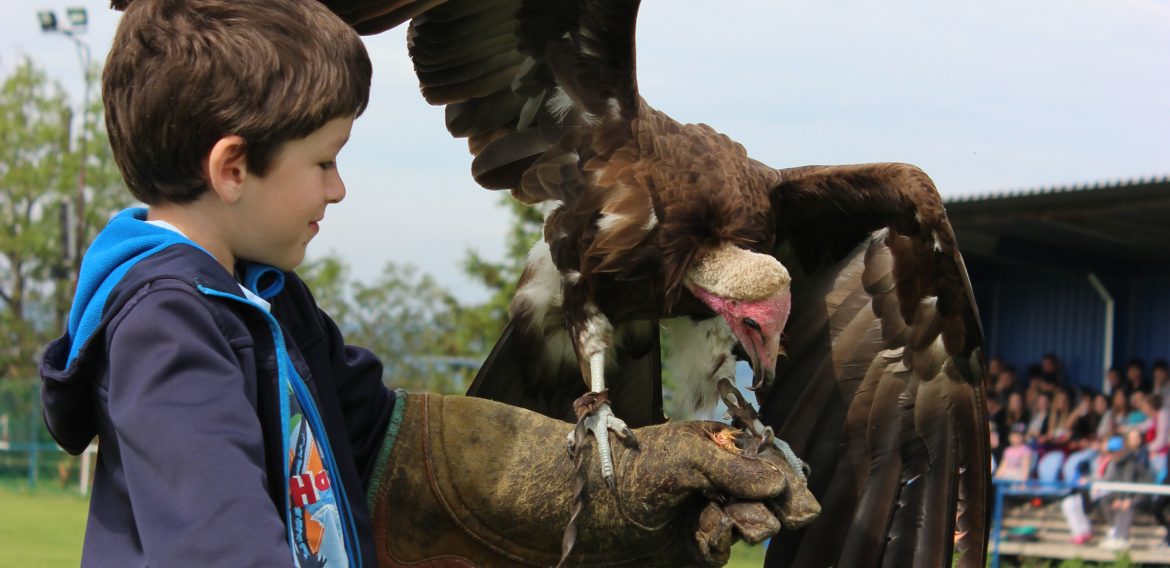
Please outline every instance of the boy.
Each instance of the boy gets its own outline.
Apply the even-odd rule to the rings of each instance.
[[[372,66],[357,34],[315,0],[135,0],[127,7],[108,57],[102,85],[111,147],[130,191],[150,208],[123,211],[102,231],[85,256],[67,333],[48,347],[41,365],[46,424],[62,447],[77,454],[97,436],[100,446],[83,554],[86,566],[362,566],[383,559],[469,558],[514,560],[526,554],[549,556],[526,541],[512,551],[476,536],[431,550],[426,542],[403,548],[400,535],[420,526],[428,540],[467,533],[461,518],[435,529],[459,504],[427,481],[441,477],[460,494],[484,494],[464,516],[493,512],[557,545],[569,513],[571,463],[562,450],[566,425],[496,403],[389,392],[381,383],[382,365],[370,352],[349,346],[294,273],[327,210],[346,195],[335,162],[367,100]],[[647,434],[642,450],[628,458],[652,484],[633,478],[624,497],[632,512],[656,523],[689,513],[698,494],[760,500],[785,498],[786,525],[810,521],[804,487],[789,487],[792,472],[770,462],[729,456],[693,429],[678,423]],[[675,543],[674,526],[694,536],[692,524],[662,522],[655,530],[631,531],[627,515],[597,522],[588,511],[582,541],[606,525],[629,537],[604,560],[645,553],[648,536]],[[471,477],[461,473],[501,455],[496,450],[511,441],[534,450],[527,461],[503,462]],[[731,522],[717,513],[704,556],[727,551]],[[758,502],[752,518],[738,520],[739,531],[770,519],[752,535],[769,536],[780,526]],[[426,435],[462,427],[471,430],[428,445]],[[374,523],[387,528],[388,518],[406,519],[407,527],[379,532],[376,551]],[[504,440],[479,424],[514,424]],[[438,445],[453,462],[447,469],[427,453]],[[504,495],[484,480],[512,478]],[[560,484],[532,477],[533,470],[559,479]],[[533,438],[535,430],[561,432]],[[560,498],[564,507],[544,506]]]

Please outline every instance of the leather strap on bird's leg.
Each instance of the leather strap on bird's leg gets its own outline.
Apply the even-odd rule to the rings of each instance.
[[[756,447],[750,451],[754,454],[758,453],[765,448],[776,446],[792,466],[802,468],[804,478],[808,476],[807,465],[796,455],[787,442],[776,438],[773,431],[770,427],[765,427],[759,419],[756,410],[746,400],[730,379],[723,378],[718,381],[717,386],[727,410],[727,414],[731,416],[735,425],[748,430],[756,437],[757,441]]]
[[[554,566],[560,558],[563,528],[568,524],[573,496],[574,464],[564,450],[565,423],[538,414],[483,399],[422,394],[399,397],[403,410],[400,428],[378,476],[370,481],[371,505],[379,566]],[[755,501],[739,507],[725,495],[682,491],[678,487],[698,487],[708,482],[701,468],[685,464],[717,462],[744,471],[731,476],[745,495],[766,481],[752,461],[717,447],[703,435],[703,428],[726,429],[717,423],[679,423],[638,429],[642,451],[615,445],[614,464],[619,474],[617,489],[610,492],[596,467],[589,467],[593,452],[583,452],[585,505],[580,512],[575,547],[567,559],[567,566],[676,566],[719,565],[726,560],[727,538],[770,535],[779,527],[769,525],[762,516],[795,528],[815,517],[817,505],[779,454],[766,460],[781,495],[765,505]]]

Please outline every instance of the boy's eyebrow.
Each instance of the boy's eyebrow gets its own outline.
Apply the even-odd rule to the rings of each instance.
[[[336,141],[332,147],[333,148],[339,151],[349,140],[349,136],[348,135]]]

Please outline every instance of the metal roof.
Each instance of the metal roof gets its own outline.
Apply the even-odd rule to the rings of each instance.
[[[964,257],[979,263],[1002,265],[1024,264],[1048,269],[1130,274],[1170,269],[1170,175],[1133,180],[1018,190],[986,195],[945,199],[946,208]]]

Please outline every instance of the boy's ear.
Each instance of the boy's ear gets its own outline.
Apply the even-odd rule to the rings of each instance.
[[[210,188],[215,193],[226,203],[234,203],[242,195],[244,184],[249,174],[246,163],[245,142],[243,138],[237,135],[230,135],[219,139],[213,146],[209,153],[205,163],[205,170]]]

